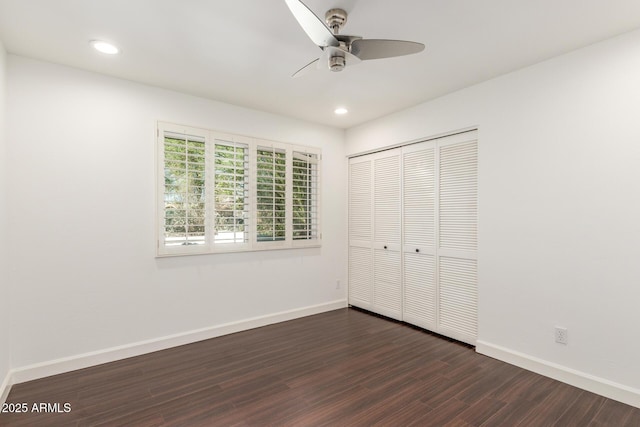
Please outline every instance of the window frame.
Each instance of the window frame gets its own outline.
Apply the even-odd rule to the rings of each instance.
[[[156,252],[157,257],[240,252],[317,247],[321,246],[322,235],[321,230],[321,166],[322,154],[319,148],[273,141],[159,121],[156,130]],[[182,135],[203,139],[205,146],[205,219],[204,244],[166,246],[165,231],[165,134]],[[216,242],[215,236],[216,186],[216,144],[221,145],[235,144],[247,147],[248,164],[247,169],[247,197],[243,207],[246,220],[250,221],[244,232],[248,234],[245,241],[236,243]],[[285,234],[282,240],[259,241],[257,237],[258,211],[258,175],[257,152],[261,148],[284,153],[285,157]],[[315,234],[311,233],[307,239],[294,239],[293,227],[293,173],[294,153],[305,153],[316,159],[316,168],[308,168],[315,173],[312,193],[313,203],[310,214],[313,219]]]
[[[293,146],[292,155],[292,170],[291,174],[292,186],[292,207],[291,211],[292,217],[292,224],[291,231],[293,240],[304,241],[309,239],[304,239],[296,237],[296,231],[306,231],[306,235],[314,235],[318,236],[320,232],[320,200],[319,196],[320,182],[320,164],[321,157],[319,154],[296,149],[298,148]],[[296,202],[295,195],[301,193],[294,191],[300,186],[300,182],[296,182],[295,178],[298,173],[295,169],[301,169],[294,163],[302,163],[306,164],[305,168],[309,173],[307,181],[307,194],[306,192],[307,205],[310,211],[306,220],[308,222],[306,227],[296,229],[297,225],[295,215]]]

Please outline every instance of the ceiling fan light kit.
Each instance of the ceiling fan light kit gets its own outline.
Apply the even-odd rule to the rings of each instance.
[[[329,66],[330,70],[335,72],[340,71],[345,68],[346,62],[345,57],[338,54],[334,55],[336,56],[330,56],[329,59]]]
[[[345,10],[337,8],[330,9],[326,12],[324,22],[317,16],[303,3],[299,0],[284,0],[302,28],[312,40],[323,52],[322,56],[306,65],[294,73],[292,77],[297,77],[314,68],[325,68],[336,72],[341,71],[348,65],[354,65],[364,60],[381,59],[420,53],[425,48],[424,44],[415,42],[398,40],[366,39],[359,36],[341,35],[340,31],[347,21],[348,14]]]

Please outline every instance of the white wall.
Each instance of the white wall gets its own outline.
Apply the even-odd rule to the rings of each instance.
[[[8,376],[10,364],[10,281],[8,257],[8,233],[7,210],[8,206],[7,197],[7,169],[8,163],[6,157],[6,132],[5,110],[6,88],[6,53],[0,41],[0,404],[2,401],[3,383]]]
[[[339,300],[346,299],[345,287],[336,290],[336,279],[346,282],[346,173],[333,173],[344,170],[344,131],[295,120],[12,55],[8,55],[8,170],[11,178],[9,218],[10,222],[11,262],[15,269],[12,317],[17,329],[13,335],[13,364],[15,368],[155,338]],[[250,253],[207,255],[156,259],[154,218],[155,122],[160,120],[323,148],[323,248]]]
[[[640,135],[640,31],[636,31],[469,88],[347,131],[347,153],[351,154],[475,126],[479,128],[479,340],[487,347],[499,348],[548,365],[555,364],[625,386],[640,390],[640,341],[638,331],[640,323]],[[569,345],[554,343],[554,325],[568,327]]]

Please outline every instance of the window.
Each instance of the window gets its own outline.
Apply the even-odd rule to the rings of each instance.
[[[319,149],[268,141],[163,123],[158,123],[158,256],[277,249],[320,246],[320,166],[321,154]]]
[[[318,154],[293,151],[292,193],[293,203],[292,209],[293,219],[292,223],[294,240],[303,240],[316,239],[319,227],[318,220],[318,199],[317,195],[318,181]]]
[[[286,236],[286,155],[284,151],[270,148],[258,147],[257,152],[257,223],[258,241],[284,241]]]
[[[202,245],[205,241],[206,198],[205,193],[205,144],[203,139],[196,136],[178,135],[167,133],[164,139],[163,147],[164,155],[164,189],[163,193],[164,205],[165,242],[166,246],[189,245]]]
[[[249,194],[248,155],[249,149],[247,144],[240,144],[228,141],[216,141],[214,159],[215,168],[214,189],[215,198],[214,215],[214,238],[216,243],[246,243],[248,238],[247,227],[249,223]]]

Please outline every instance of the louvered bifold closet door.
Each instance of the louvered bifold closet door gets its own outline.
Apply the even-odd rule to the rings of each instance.
[[[462,341],[474,344],[477,337],[477,171],[478,152],[475,132],[458,135],[450,141],[441,143],[439,149],[438,263],[439,294],[438,301],[439,332]]]
[[[426,142],[409,146],[403,149],[403,237],[404,302],[403,307],[403,320],[427,329],[436,330],[437,326],[436,316],[437,308],[436,255],[436,230],[435,215],[436,195],[435,142]]]
[[[373,163],[370,157],[350,159],[349,170],[349,296],[349,305],[371,310],[373,301],[373,215],[372,207],[373,201]]]
[[[373,311],[389,317],[401,320],[402,316],[401,223],[401,151],[396,149],[374,155],[374,240],[373,244],[374,254],[374,268]]]

